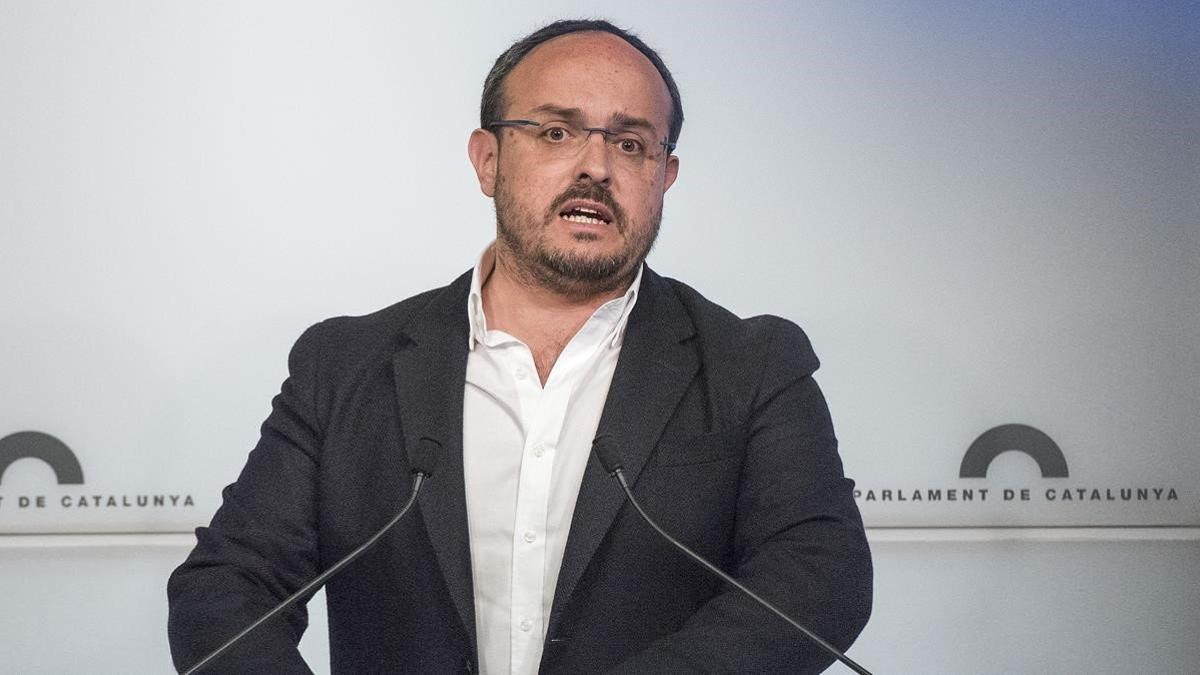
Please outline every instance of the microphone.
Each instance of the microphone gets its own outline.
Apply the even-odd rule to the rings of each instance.
[[[414,503],[425,479],[431,476],[436,465],[441,444],[435,439],[423,436],[419,441],[417,451],[413,453],[412,470],[413,478],[410,496],[398,513],[371,537],[332,566],[305,585],[187,670],[183,675],[192,675],[215,660],[247,635],[302,597],[313,594],[333,576],[376,544],[408,511]]]
[[[770,603],[757,595],[735,579],[674,538],[649,517],[635,498],[624,475],[624,470],[619,457],[605,436],[597,436],[593,442],[593,450],[605,471],[616,478],[630,502],[641,516],[656,532],[705,568],[729,584],[733,586],[793,626],[809,639],[860,675],[871,675],[871,673],[826,641]]]

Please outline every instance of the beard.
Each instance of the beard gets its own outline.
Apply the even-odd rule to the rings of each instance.
[[[516,274],[524,280],[561,295],[576,298],[586,298],[619,290],[628,285],[653,247],[661,224],[662,212],[661,201],[644,224],[630,222],[627,215],[606,187],[594,182],[577,182],[560,194],[540,217],[518,202],[502,175],[497,175],[494,200],[496,214],[498,243],[508,254]],[[624,242],[619,251],[606,254],[590,254],[556,248],[549,242],[549,231],[563,205],[571,199],[585,199],[604,204],[613,214],[613,225]],[[590,233],[575,233],[574,240],[582,242],[593,241],[598,238]]]

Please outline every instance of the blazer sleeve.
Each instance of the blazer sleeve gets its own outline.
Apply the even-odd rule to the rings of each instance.
[[[289,355],[289,375],[272,404],[272,410],[261,429],[261,437],[236,482],[223,489],[223,503],[208,526],[196,529],[197,546],[168,580],[169,617],[168,632],[174,665],[181,671],[189,668],[318,574],[315,484],[321,443],[316,402],[317,331],[313,327],[299,339]],[[212,664],[212,673],[311,673],[296,648],[308,622],[303,601],[264,624]]]
[[[851,645],[869,619],[872,601],[872,564],[861,518],[853,499],[853,481],[845,479],[826,402],[812,375],[818,363],[803,332],[791,322],[771,317],[773,338],[766,341],[758,387],[748,424],[749,436],[736,506],[734,545],[737,569],[729,571],[737,580],[843,651]],[[795,629],[733,588],[728,586],[686,621],[682,629],[658,640],[617,667],[613,672],[632,673],[671,672],[769,672],[814,673],[826,669],[835,659]]]

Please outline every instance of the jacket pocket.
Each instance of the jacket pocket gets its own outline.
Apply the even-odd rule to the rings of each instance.
[[[741,456],[746,446],[746,431],[744,425],[689,437],[665,437],[658,443],[655,463],[659,466],[678,466],[718,461]]]

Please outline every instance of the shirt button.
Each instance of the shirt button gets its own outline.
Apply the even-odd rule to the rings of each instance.
[[[533,452],[534,456],[539,458],[544,456],[546,450],[544,445],[538,444],[533,447]]]
[[[520,630],[526,632],[530,631],[532,627],[532,623],[529,619],[525,618],[520,620],[519,625]]]
[[[537,537],[536,533],[532,531],[526,531],[523,536],[524,540],[529,543],[532,543],[536,541]]]
[[[528,376],[528,370],[523,367],[520,367],[515,370],[515,375],[518,380],[525,380]]]

